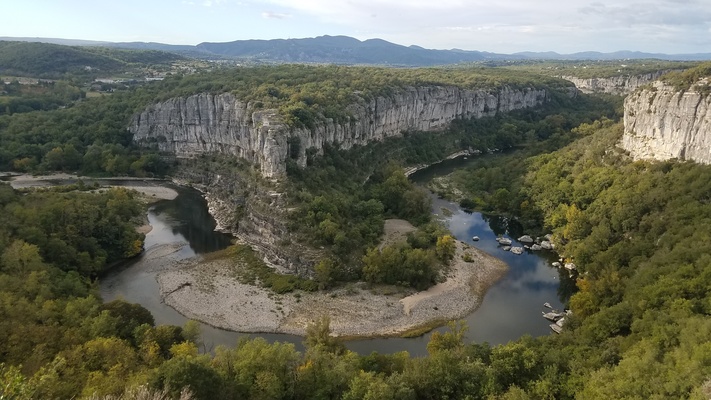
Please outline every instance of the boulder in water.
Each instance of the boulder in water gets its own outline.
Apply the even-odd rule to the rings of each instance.
[[[534,240],[531,236],[527,235],[524,235],[520,237],[519,236],[518,241],[522,243],[527,243],[529,244],[534,242]]]
[[[498,237],[496,240],[500,245],[505,246],[509,246],[512,244],[512,240],[504,237]]]

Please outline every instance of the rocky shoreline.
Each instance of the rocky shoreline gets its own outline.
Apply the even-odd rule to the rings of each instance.
[[[409,167],[404,170],[405,177],[408,177],[417,172],[421,170],[440,163],[447,160],[451,160],[459,157],[466,156],[475,156],[481,154],[481,151],[471,149],[458,151],[448,155],[448,156],[443,159],[430,163],[421,164]]]
[[[370,287],[362,283],[355,283],[331,290],[312,293],[301,292],[279,295],[263,288],[240,283],[232,272],[237,267],[233,261],[225,259],[207,260],[200,257],[180,262],[172,268],[163,269],[157,276],[162,300],[188,318],[199,320],[213,326],[234,331],[258,333],[280,333],[304,335],[308,324],[324,315],[330,316],[332,332],[337,336],[358,337],[396,336],[425,326],[429,327],[466,316],[478,307],[487,289],[506,272],[508,266],[499,260],[462,242],[458,242],[456,255],[446,281],[438,284],[425,291],[413,293],[402,293],[389,287]],[[470,263],[463,260],[465,252],[469,255]]]

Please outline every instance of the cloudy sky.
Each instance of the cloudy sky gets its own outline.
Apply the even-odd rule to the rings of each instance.
[[[711,0],[355,0],[0,0],[3,17],[0,26],[0,36],[65,38],[112,41],[153,41],[174,44],[195,44],[206,41],[219,42],[246,39],[298,38],[325,35],[348,35],[359,39],[380,38],[404,45],[416,44],[428,48],[477,50],[504,53],[523,51],[553,51],[564,53],[590,50],[601,51],[631,50],[677,54],[684,53],[711,52]]]

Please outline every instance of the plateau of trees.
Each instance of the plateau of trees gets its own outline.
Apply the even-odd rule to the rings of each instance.
[[[707,62],[697,65],[699,66],[682,71],[677,71],[667,74],[660,79],[680,91],[685,91],[692,88],[708,95],[711,91],[708,82],[704,84],[698,82],[702,79],[711,76],[711,62]]]
[[[11,170],[24,172],[62,171],[80,171],[87,174],[136,175],[161,175],[167,171],[168,166],[155,151],[139,149],[132,144],[132,137],[126,128],[131,116],[142,104],[139,93],[117,93],[111,97],[90,99],[83,101],[68,108],[49,111],[39,111],[0,115],[0,165],[3,170]]]
[[[454,86],[464,89],[494,91],[503,87],[516,88],[549,88],[552,95],[564,92],[571,86],[569,82],[538,74],[521,71],[512,72],[504,69],[477,67],[461,68],[424,68],[398,69],[375,67],[280,65],[217,71],[208,75],[194,74],[167,82],[161,98],[165,99],[177,96],[185,96],[201,92],[218,93],[230,92],[256,109],[263,108],[278,109],[291,126],[311,128],[316,123],[328,118],[345,123],[351,118],[347,105],[359,104],[380,96],[389,98],[405,87],[443,85]]]
[[[620,76],[630,76],[647,74],[667,70],[683,70],[696,67],[701,63],[694,61],[669,61],[650,59],[627,59],[623,60],[558,60],[554,61],[548,60],[524,60],[513,62],[509,61],[503,62],[487,62],[486,65],[506,67],[515,70],[521,70],[556,76],[571,76],[581,78],[606,78]]]
[[[57,109],[68,105],[77,100],[84,98],[85,94],[78,86],[66,81],[42,81],[38,80],[36,84],[22,84],[16,79],[12,79],[8,83],[0,82],[0,115],[7,115],[42,110],[44,111]]]

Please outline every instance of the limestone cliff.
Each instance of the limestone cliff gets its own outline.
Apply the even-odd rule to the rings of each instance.
[[[172,99],[150,106],[133,118],[129,128],[138,144],[157,144],[159,150],[173,153],[182,158],[209,152],[235,155],[259,166],[264,177],[277,177],[285,172],[287,157],[293,157],[302,166],[306,161],[306,149],[313,148],[320,152],[325,144],[336,142],[344,149],[393,136],[401,135],[403,131],[434,131],[444,129],[453,120],[459,118],[477,118],[540,105],[548,99],[547,90],[534,88],[514,89],[505,87],[494,91],[461,89],[453,86],[425,86],[404,88],[387,97],[379,97],[368,100],[362,98],[347,107],[350,120],[341,123],[328,119],[316,124],[312,129],[288,127],[275,110],[255,110],[252,105],[241,101],[231,94],[201,94]],[[289,147],[294,143],[300,143],[293,148]]]
[[[649,83],[657,79],[662,75],[670,71],[669,69],[649,73],[636,75],[624,75],[605,78],[582,78],[570,76],[561,76],[561,78],[572,82],[578,89],[584,93],[607,93],[619,95],[625,95],[630,93],[641,86]]]
[[[217,230],[233,233],[240,241],[249,245],[259,253],[267,264],[281,272],[309,276],[312,267],[323,255],[320,249],[311,248],[301,243],[288,231],[288,210],[285,194],[277,191],[278,185],[261,178],[247,168],[239,168],[240,173],[236,173],[235,167],[224,161],[225,157],[217,158],[217,162],[182,160],[174,172],[173,178],[176,183],[191,186],[202,191],[207,201],[210,213],[215,219],[218,225]]]
[[[652,86],[629,95],[625,101],[624,125],[625,129],[621,144],[635,159],[652,159],[663,160],[675,158],[695,161],[706,164],[711,163],[711,96],[698,90],[696,85],[686,91],[680,91],[657,80]],[[708,88],[708,78],[700,83],[702,87]]]

